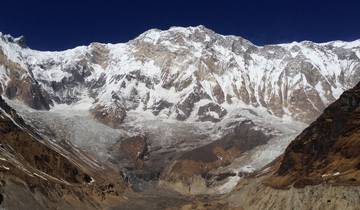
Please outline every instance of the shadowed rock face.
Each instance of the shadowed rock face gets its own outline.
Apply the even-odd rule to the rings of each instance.
[[[280,166],[275,175],[266,182],[275,187],[285,187],[294,184],[295,187],[303,187],[307,185],[319,184],[324,182],[342,185],[356,185],[360,184],[360,106],[360,83],[353,88],[343,93],[340,98],[324,110],[324,113],[298,136],[288,147],[285,152],[281,161]]]
[[[186,120],[190,115],[196,103],[200,101],[202,99],[209,99],[209,95],[199,86],[196,86],[192,92],[181,102],[180,102],[176,105],[177,107],[177,114],[176,119],[181,120]]]
[[[3,94],[3,93],[10,99],[19,99],[32,108],[37,109],[42,109],[46,110],[50,109],[50,105],[53,104],[48,94],[37,81],[32,78],[28,75],[26,75],[27,70],[23,68],[19,64],[12,61],[6,56],[0,45],[0,65],[4,66],[4,68],[8,70],[8,76],[10,80],[5,87],[2,83],[3,88],[0,89],[0,93]]]
[[[227,113],[226,109],[225,109],[219,105],[214,103],[209,103],[209,104],[199,107],[198,114],[200,122],[201,121],[205,121],[218,122],[222,120],[222,119]]]

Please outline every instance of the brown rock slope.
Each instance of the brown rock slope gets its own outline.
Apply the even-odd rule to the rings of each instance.
[[[25,124],[21,117],[0,98],[0,199],[0,208],[11,209],[55,209],[98,209],[120,200],[120,196],[125,187],[120,176],[109,169],[104,168],[100,168],[93,163],[83,160],[85,156],[78,151],[74,151],[70,146],[66,152],[56,145],[52,145],[29,126]]]
[[[325,109],[323,114],[297,137],[288,147],[285,152],[279,168],[274,176],[270,178],[268,183],[272,186],[281,188],[294,184],[294,187],[302,187],[308,185],[318,184],[323,182],[342,185],[360,185],[360,83],[352,89],[346,92],[335,102]]]

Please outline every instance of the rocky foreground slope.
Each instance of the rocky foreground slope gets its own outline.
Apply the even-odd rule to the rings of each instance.
[[[101,167],[96,164],[91,162],[84,154],[78,154],[79,152],[69,145],[66,151],[59,147],[51,143],[51,140],[45,138],[35,131],[31,126],[27,125],[19,115],[0,97],[0,148],[1,152],[0,157],[0,206],[4,209],[95,209],[103,207],[116,200],[121,200],[121,194],[127,189],[121,176],[117,176],[112,170]]]

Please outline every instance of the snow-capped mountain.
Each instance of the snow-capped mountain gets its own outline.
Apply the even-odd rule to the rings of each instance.
[[[138,180],[161,180],[163,184],[184,194],[223,193],[230,192],[241,178],[238,174],[245,174],[260,168],[281,154],[292,139],[328,105],[337,99],[343,91],[352,87],[360,80],[360,40],[349,42],[337,41],[319,44],[307,41],[275,45],[257,46],[242,37],[220,35],[202,26],[192,27],[173,27],[164,31],[153,29],[126,43],[116,44],[95,43],[59,52],[48,52],[33,50],[27,47],[22,37],[16,38],[9,35],[0,34],[0,93],[11,106],[40,134],[51,140],[51,144],[65,150],[69,147],[94,159],[97,163],[120,171],[136,190],[142,190],[146,184]]]
[[[243,107],[253,107],[266,110],[277,117],[286,117],[308,123],[315,119],[327,105],[335,100],[345,90],[353,86],[360,78],[360,40],[349,42],[337,41],[319,44],[307,41],[275,45],[257,46],[242,37],[220,35],[202,26],[195,27],[174,27],[163,31],[154,29],[147,31],[128,43],[108,44],[95,43],[60,52],[45,52],[28,49],[21,39],[2,34],[0,40],[0,72],[1,92],[10,99],[16,98],[37,109],[50,109],[58,104],[73,104],[86,101],[83,105],[89,108],[95,117],[102,122],[115,127],[121,123],[129,110],[149,114],[155,117],[192,121],[210,121],[217,122],[226,117],[229,111]]]

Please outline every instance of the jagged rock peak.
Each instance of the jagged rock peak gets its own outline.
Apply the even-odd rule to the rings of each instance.
[[[22,35],[18,37],[14,37],[8,34],[3,34],[1,31],[0,33],[0,37],[3,41],[11,43],[14,43],[18,45],[22,48],[26,48],[29,46],[27,46],[25,37]]]

